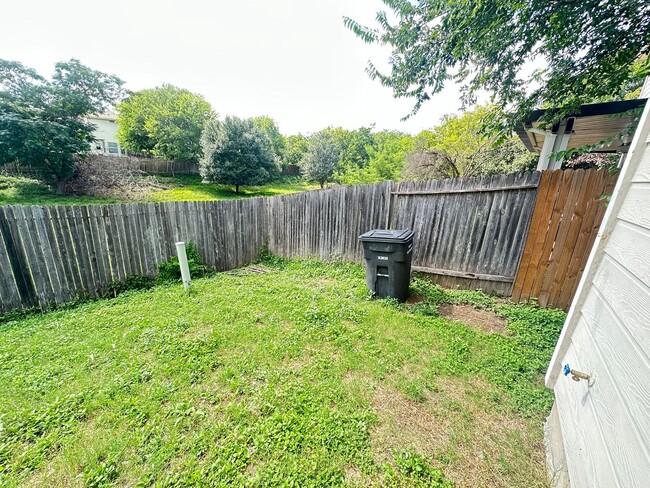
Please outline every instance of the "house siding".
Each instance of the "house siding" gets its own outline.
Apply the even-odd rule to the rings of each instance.
[[[117,144],[119,149],[119,154],[123,153],[122,152],[117,140],[117,131],[118,127],[115,121],[91,117],[87,120],[96,127],[93,133],[93,137],[98,140],[103,141],[105,145],[102,151],[96,149],[94,144],[91,144],[92,152],[98,153],[108,153],[108,144],[109,142]]]
[[[647,487],[650,482],[650,151],[649,147],[650,119],[647,106],[618,184],[591,257],[547,374],[547,385],[553,387],[571,487]],[[559,373],[561,366],[568,363],[573,369],[595,375],[596,381],[591,388],[586,381],[575,382]]]

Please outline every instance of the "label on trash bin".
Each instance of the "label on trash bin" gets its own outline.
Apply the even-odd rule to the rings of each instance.
[[[380,260],[387,260],[390,259],[386,256],[377,256],[377,259]]]

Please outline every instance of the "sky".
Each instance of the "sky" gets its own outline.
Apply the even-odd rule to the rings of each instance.
[[[368,60],[384,67],[390,53],[388,48],[366,44],[343,25],[343,16],[348,16],[366,25],[374,25],[375,13],[385,7],[380,0],[249,0],[245,1],[203,0],[113,0],[109,1],[77,0],[25,0],[4,3],[0,20],[0,58],[19,61],[46,76],[51,76],[55,62],[75,58],[92,68],[119,76],[126,82],[126,88],[135,91],[169,83],[203,95],[220,115],[247,117],[266,115],[273,117],[284,134],[311,133],[328,126],[351,129],[374,124],[377,130],[391,129],[414,133],[434,126],[444,114],[460,111],[458,87],[450,86],[427,103],[417,115],[406,121],[399,120],[411,111],[413,100],[393,98],[391,90],[370,79],[365,71]]]

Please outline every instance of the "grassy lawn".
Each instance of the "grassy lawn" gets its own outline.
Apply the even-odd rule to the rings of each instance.
[[[242,187],[239,194],[235,193],[233,187],[224,185],[202,184],[199,175],[179,175],[177,176],[157,176],[157,180],[169,189],[155,189],[144,195],[130,199],[95,196],[75,196],[71,195],[59,196],[48,186],[34,179],[0,176],[0,205],[75,205],[146,202],[188,201],[230,199],[260,196],[272,196],[316,189],[318,185],[294,178],[290,178],[259,187]]]
[[[498,302],[478,292],[446,291],[422,281],[414,281],[413,288],[424,300],[414,305],[400,305],[387,300],[371,300],[366,291],[361,266],[272,259],[264,263],[271,271],[258,275],[241,270],[195,281],[189,297],[179,285],[165,285],[48,313],[0,323],[0,485],[7,486],[353,486],[547,486],[541,424],[552,403],[552,393],[542,386],[542,377],[563,320],[563,312]],[[471,303],[490,322],[507,324],[503,333],[489,332],[439,315],[447,303]]]
[[[120,200],[115,198],[79,196],[69,195],[59,196],[53,189],[37,180],[25,177],[12,177],[0,175],[0,205],[72,205],[99,204],[120,203]]]
[[[164,185],[174,187],[170,189],[152,192],[147,201],[157,202],[199,200],[212,200],[231,199],[262,196],[274,196],[312,190],[318,188],[317,184],[294,178],[258,187],[242,187],[239,194],[235,193],[233,186],[206,184],[202,184],[200,176],[196,175],[180,175],[175,177],[167,176],[160,176],[156,178]]]

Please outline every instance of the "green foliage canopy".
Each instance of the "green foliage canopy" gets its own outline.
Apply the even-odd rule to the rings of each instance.
[[[308,141],[306,137],[301,134],[291,135],[285,138],[286,144],[283,162],[284,165],[293,165],[300,166],[302,160],[308,149]]]
[[[372,127],[363,127],[353,130],[348,130],[338,127],[336,128],[328,128],[324,130],[329,133],[334,141],[339,151],[340,162],[343,167],[348,167],[355,166],[360,168],[368,164],[370,158],[369,149],[376,146]]]
[[[389,46],[393,50],[389,59],[390,69],[386,74],[370,62],[368,69],[370,76],[393,90],[395,97],[407,97],[415,100],[414,113],[433,95],[440,92],[448,80],[463,83],[463,100],[466,105],[473,104],[478,91],[485,90],[493,94],[495,104],[504,112],[491,112],[486,120],[486,128],[507,139],[516,121],[523,119],[533,109],[547,102],[558,109],[547,114],[547,121],[557,120],[583,103],[629,91],[631,78],[637,81],[647,74],[650,65],[646,56],[650,47],[650,4],[644,0],[596,1],[505,0],[497,2],[382,0],[391,12],[379,11],[376,16],[378,28],[365,27],[348,18],[344,19],[345,24],[365,41]],[[634,64],[640,59],[644,59],[641,76]]]
[[[536,158],[534,154],[528,152],[521,142],[515,137],[511,136],[503,143],[494,147],[495,138],[489,138],[481,130],[481,122],[491,112],[489,107],[479,107],[460,115],[450,114],[443,117],[440,124],[428,131],[423,131],[415,137],[414,145],[416,150],[410,154],[403,175],[406,179],[430,179],[450,177],[465,177],[516,172],[530,169]]]
[[[306,173],[307,177],[319,183],[322,189],[325,183],[331,180],[335,172],[339,168],[340,154],[340,150],[337,146],[334,138],[328,130],[323,130],[312,135],[308,141],[308,151],[304,154],[302,165]]]
[[[57,193],[62,194],[65,188],[65,182],[74,175],[76,158],[87,153],[93,140],[94,125],[84,119],[87,115],[104,111],[121,98],[123,81],[114,76],[90,69],[77,60],[57,63],[51,80],[47,80],[32,69],[17,62],[0,60],[0,164],[13,163],[32,166],[39,170],[43,179],[56,184]]]
[[[134,152],[149,152],[155,156],[173,160],[198,160],[201,155],[200,137],[204,126],[213,113],[210,105],[202,96],[171,85],[166,84],[160,87],[140,91],[132,94],[117,107],[118,117],[118,140],[123,147]]]
[[[406,156],[415,148],[413,136],[397,131],[381,131],[370,135],[370,142],[364,147],[367,154],[367,160],[364,164],[359,166],[352,164],[343,165],[337,178],[340,182],[348,184],[359,184],[398,179],[406,160]]]
[[[251,119],[254,125],[264,133],[265,133],[271,142],[272,147],[277,160],[282,161],[284,160],[286,145],[285,137],[281,134],[277,125],[274,119],[268,116],[258,116]]]
[[[376,148],[370,147],[369,152],[370,158],[369,169],[374,181],[393,180],[397,180],[405,163],[406,156],[414,149],[414,141],[413,137],[407,134],[396,131],[382,131],[375,135]]]
[[[263,185],[279,175],[277,162],[271,141],[267,135],[255,125],[252,120],[228,116],[222,122],[213,117],[207,121],[201,139],[201,144],[203,151],[203,156],[200,162],[200,172],[203,180],[207,182],[234,185],[238,194],[240,185]]]

